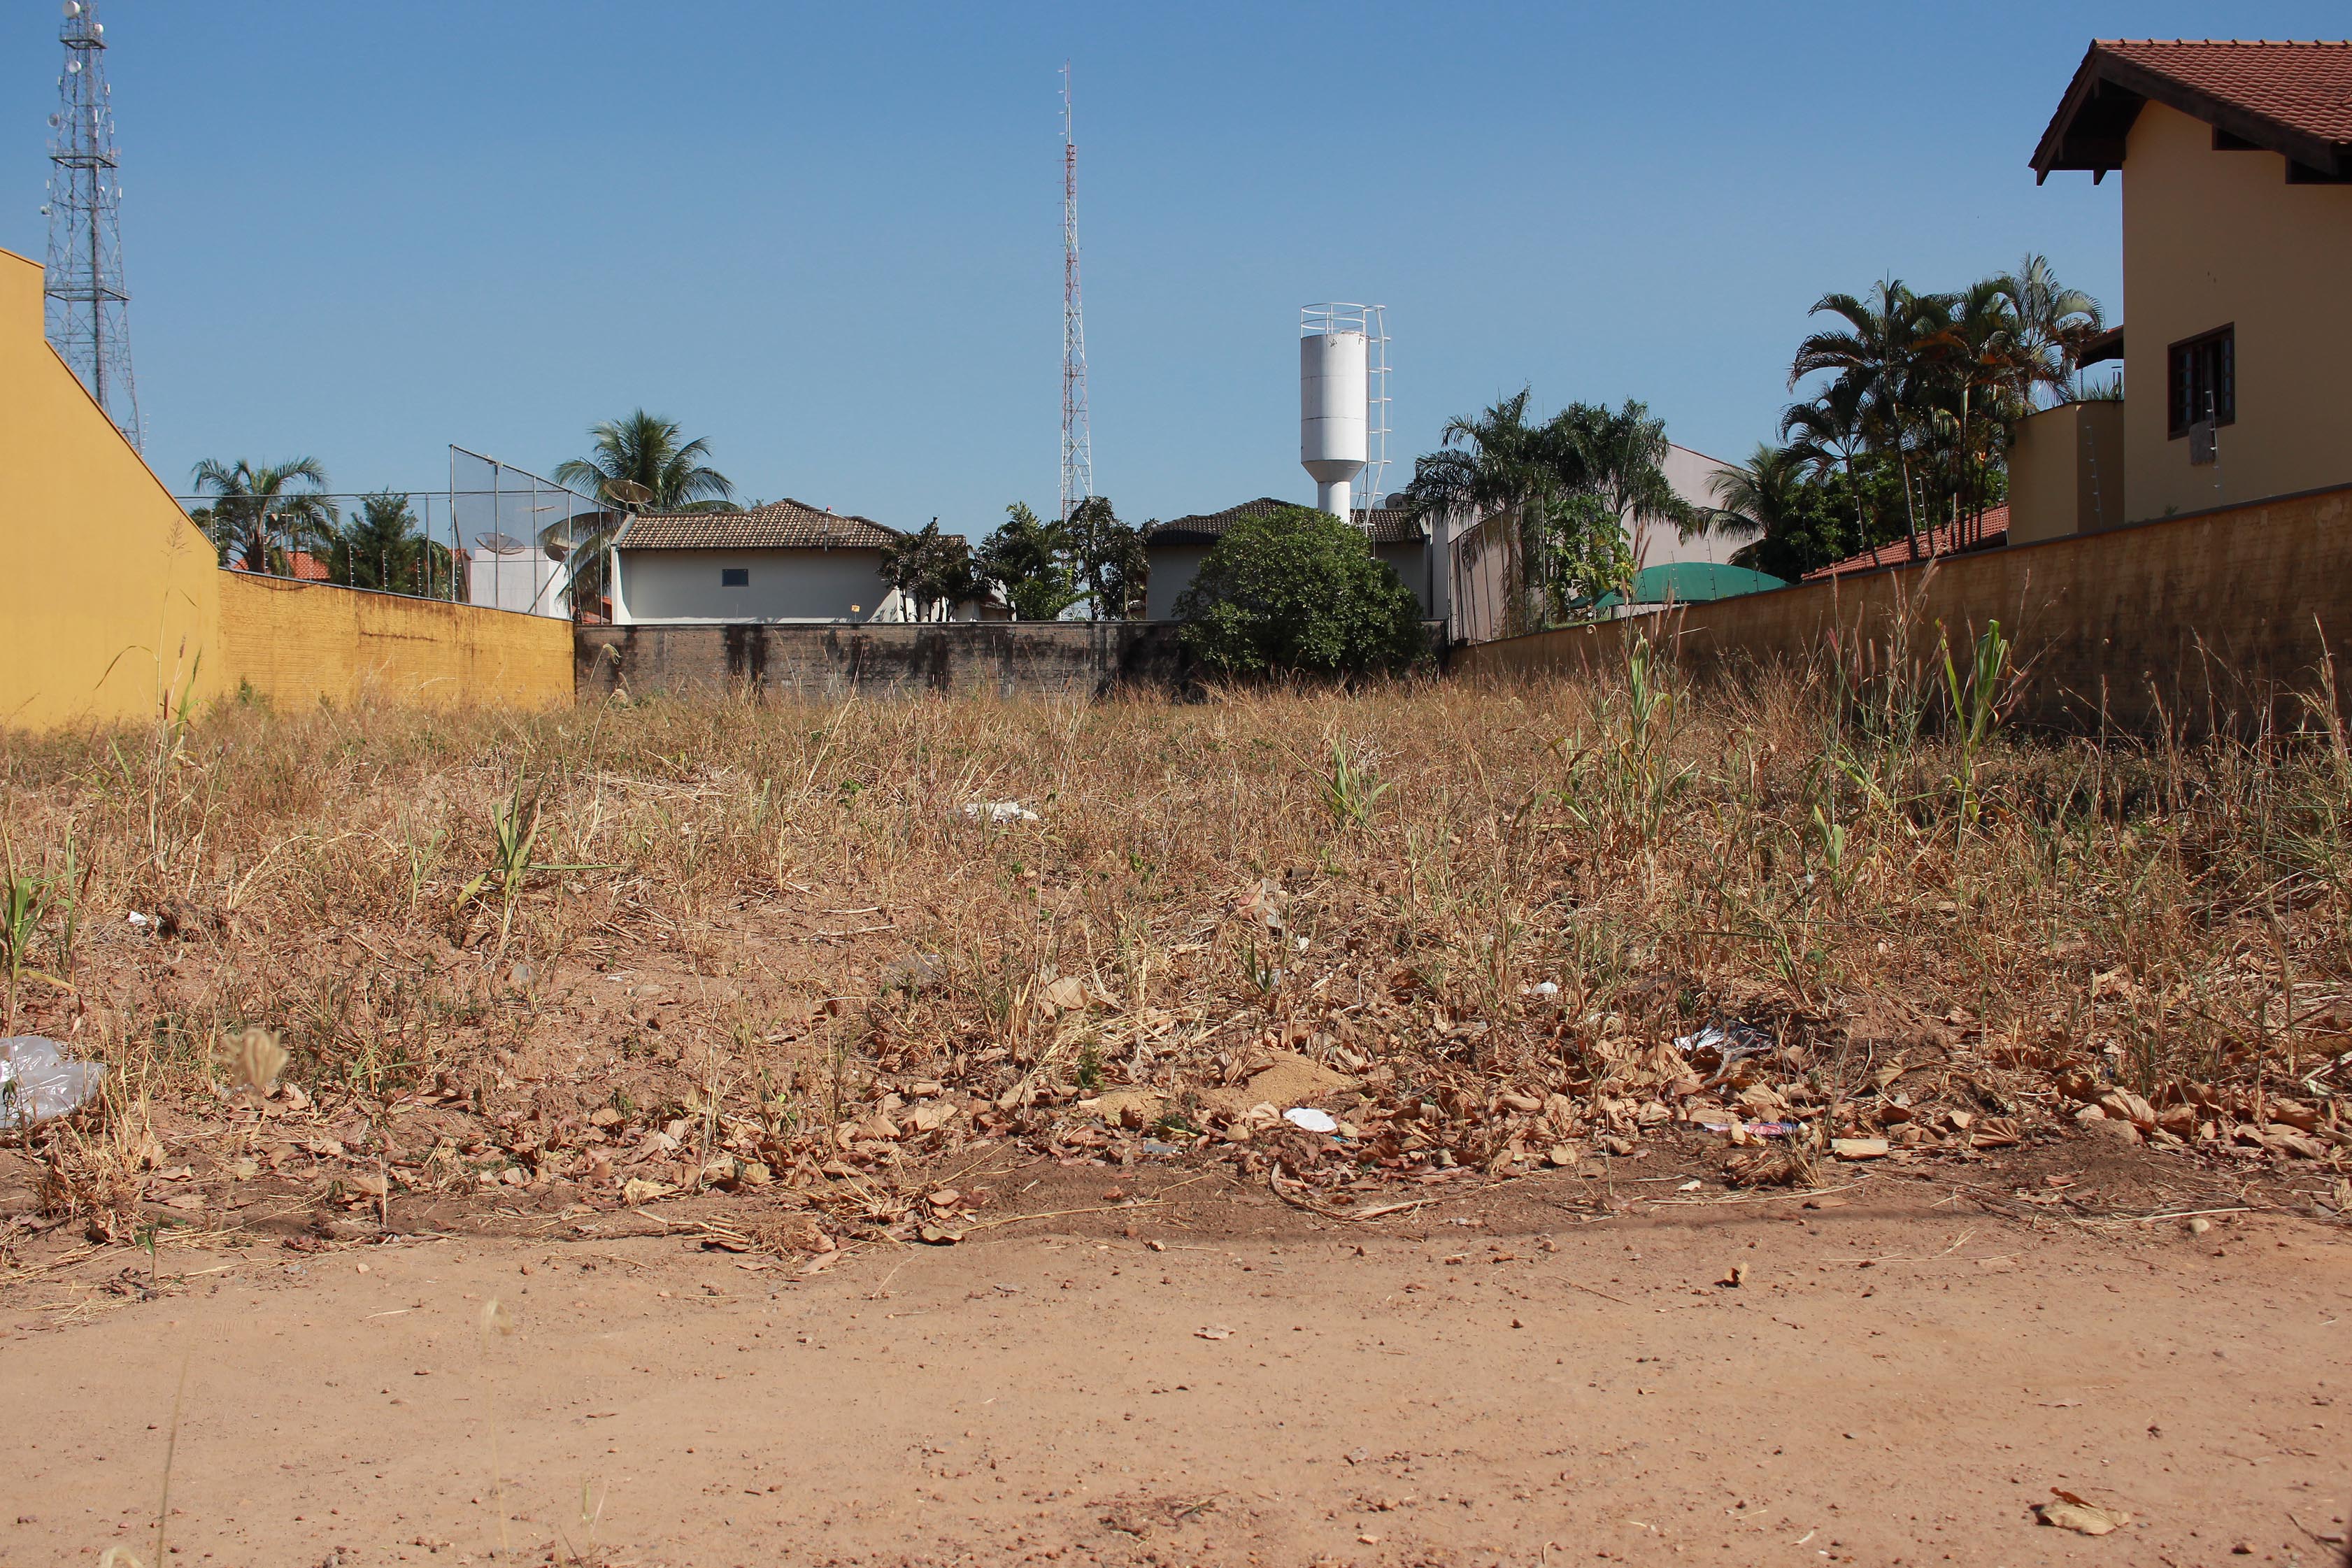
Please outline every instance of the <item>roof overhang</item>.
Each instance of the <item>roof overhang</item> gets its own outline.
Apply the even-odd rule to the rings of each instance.
[[[2273,151],[2326,176],[2352,176],[2352,150],[2149,68],[2095,41],[2085,55],[2031,161],[2040,184],[2053,171],[2088,171],[2096,183],[2124,163],[2127,135],[2143,105],[2151,100],[2189,115],[2251,147]]]

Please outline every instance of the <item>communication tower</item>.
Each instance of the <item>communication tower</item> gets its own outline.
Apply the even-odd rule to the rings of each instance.
[[[1064,192],[1065,284],[1060,489],[1060,519],[1066,522],[1078,503],[1094,494],[1076,216],[1076,149],[1074,137],[1069,65],[1062,68],[1065,130]]]
[[[45,212],[50,221],[44,285],[47,338],[135,449],[144,445],[127,331],[127,294],[121,252],[119,157],[104,60],[107,46],[93,0],[65,0],[59,36],[64,53],[58,110],[49,119],[51,173]]]

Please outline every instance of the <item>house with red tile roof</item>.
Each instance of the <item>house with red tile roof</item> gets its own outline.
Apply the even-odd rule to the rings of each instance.
[[[2352,484],[2352,42],[2109,39],[2091,45],[2031,159],[2038,179],[2066,170],[2122,176],[2124,322],[2097,348],[2122,360],[2126,396],[2118,409],[2071,404],[2021,422],[2011,459],[2011,540],[2020,542]]]
[[[1909,563],[1917,560],[2001,546],[2007,542],[2010,531],[2010,507],[2004,505],[1987,509],[1983,513],[1930,528],[1918,539],[1916,553],[1910,538],[1900,539],[1806,573],[1801,580],[1811,582]]]

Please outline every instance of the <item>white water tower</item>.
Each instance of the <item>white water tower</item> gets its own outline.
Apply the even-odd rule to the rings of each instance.
[[[1302,312],[1300,349],[1301,462],[1318,485],[1318,506],[1345,521],[1352,521],[1356,479],[1369,465],[1375,469],[1366,501],[1375,503],[1385,468],[1387,342],[1381,306],[1328,303],[1306,307]]]

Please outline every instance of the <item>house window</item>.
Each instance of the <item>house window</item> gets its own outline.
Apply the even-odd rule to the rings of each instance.
[[[749,568],[722,568],[721,573],[721,587],[748,587],[750,581]]]
[[[2215,427],[2234,423],[2235,406],[2234,325],[2171,344],[2168,352],[2168,436],[2176,439],[2189,435],[2194,426],[2210,421]]]

